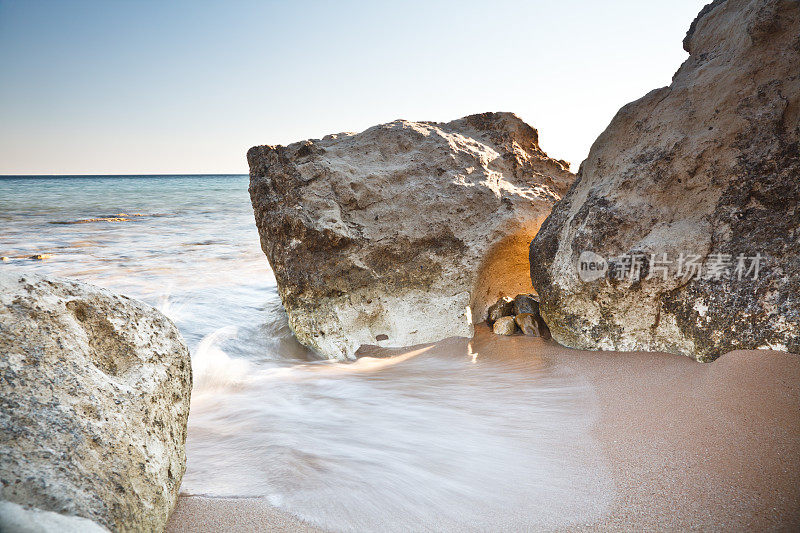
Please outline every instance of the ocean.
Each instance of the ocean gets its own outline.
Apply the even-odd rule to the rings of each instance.
[[[168,176],[74,176],[0,177],[0,268],[9,271],[30,271],[82,280],[142,300],[162,311],[175,322],[191,350],[194,379],[187,445],[187,469],[180,492],[215,497],[259,497],[310,522],[335,530],[526,529],[556,528],[601,516],[615,489],[589,429],[595,418],[592,389],[569,373],[554,370],[544,358],[477,354],[468,340],[449,340],[437,349],[423,349],[392,358],[365,357],[353,363],[322,360],[295,341],[287,323],[268,262],[261,251],[248,194],[247,175],[172,175]]]

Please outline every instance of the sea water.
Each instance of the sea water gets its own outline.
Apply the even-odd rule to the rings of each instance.
[[[215,497],[259,497],[310,522],[335,530],[506,530],[559,528],[601,517],[613,491],[602,454],[591,433],[594,412],[592,392],[582,381],[533,354],[513,357],[475,353],[467,339],[452,339],[435,348],[423,347],[388,359],[365,358],[349,363],[322,360],[294,340],[282,309],[274,277],[260,248],[247,190],[248,177],[239,175],[0,177],[0,255],[7,258],[0,266],[1,271],[30,271],[78,279],[138,298],[160,309],[175,322],[191,350],[194,379],[187,443],[187,469],[180,492]]]

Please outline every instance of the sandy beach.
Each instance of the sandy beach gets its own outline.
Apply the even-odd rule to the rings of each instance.
[[[766,351],[734,351],[711,363],[702,364],[682,356],[657,353],[588,352],[563,348],[555,343],[522,336],[502,337],[491,334],[486,326],[479,326],[472,342],[450,340],[435,344],[426,352],[448,351],[457,358],[470,349],[479,357],[530,358],[539,366],[543,362],[586,382],[594,393],[595,422],[592,428],[614,478],[615,494],[610,511],[599,521],[565,525],[564,530],[680,529],[685,530],[796,530],[800,525],[800,362],[796,355]],[[201,531],[316,530],[311,526],[259,499],[221,499],[182,495],[167,531],[178,532]],[[412,350],[394,350],[394,358]],[[388,355],[387,349],[373,355]]]
[[[312,526],[287,513],[270,506],[260,499],[254,498],[231,499],[225,498],[210,498],[183,495],[179,500],[168,524],[167,531],[196,532],[196,533],[212,531],[242,532],[253,531],[300,532],[320,531],[320,529]]]

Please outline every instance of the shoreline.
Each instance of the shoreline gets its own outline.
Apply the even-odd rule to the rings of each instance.
[[[642,352],[594,352],[568,349],[550,341],[518,335],[507,337],[495,336],[482,324],[467,348],[479,354],[504,357],[535,357],[586,382],[594,393],[596,417],[591,431],[600,445],[617,489],[608,512],[599,520],[564,525],[560,530],[698,529],[795,529],[800,527],[800,357],[783,352],[763,351],[739,351],[727,353],[712,363],[699,363],[685,356]],[[166,531],[181,532],[217,530],[244,531],[257,528],[281,531],[322,531],[259,498],[214,498],[181,494]],[[466,344],[445,340],[431,346],[462,357]],[[396,355],[406,354],[412,349],[397,349]]]

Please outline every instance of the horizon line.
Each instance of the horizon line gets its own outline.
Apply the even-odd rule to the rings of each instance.
[[[56,174],[0,174],[0,178],[11,177],[124,177],[147,176],[210,176],[217,175],[222,176],[249,175],[249,172],[213,172],[191,173],[177,173],[171,172],[169,173],[139,173],[117,174],[108,173],[94,174],[78,174],[74,173]]]

